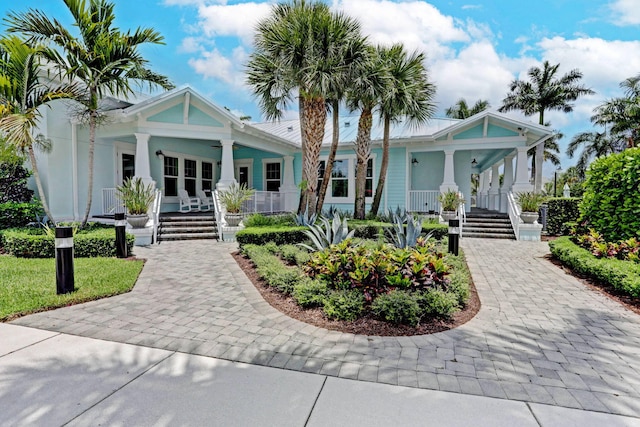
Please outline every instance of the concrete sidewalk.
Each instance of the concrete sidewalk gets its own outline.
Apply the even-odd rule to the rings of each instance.
[[[480,426],[640,426],[640,419],[532,403],[359,381],[247,364],[165,350],[69,335],[0,323],[0,426],[27,425],[33,426],[74,425],[137,425],[298,426]]]

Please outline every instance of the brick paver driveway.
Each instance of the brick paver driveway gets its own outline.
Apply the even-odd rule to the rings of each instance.
[[[543,243],[466,239],[462,242],[483,307],[476,317],[458,329],[432,335],[409,337],[372,337],[328,331],[290,319],[265,303],[230,255],[234,245],[208,241],[163,243],[149,248],[137,248],[137,255],[148,259],[137,285],[131,293],[99,301],[32,315],[16,320],[17,324],[91,337],[216,357],[231,360],[354,379],[503,398],[635,416],[640,416],[640,317],[583,285],[543,258],[549,248]]]

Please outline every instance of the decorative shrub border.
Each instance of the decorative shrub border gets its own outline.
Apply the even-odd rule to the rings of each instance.
[[[591,277],[605,284],[634,297],[640,297],[640,265],[629,261],[607,258],[597,258],[587,250],[580,247],[571,241],[569,237],[561,237],[557,239],[549,242],[551,252],[555,257],[578,273]]]
[[[578,220],[580,215],[579,206],[580,198],[552,198],[547,201],[548,210],[547,229],[548,234],[553,235],[569,235],[571,228]]]

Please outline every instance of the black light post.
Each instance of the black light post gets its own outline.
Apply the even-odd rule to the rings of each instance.
[[[116,256],[119,258],[126,258],[127,256],[126,234],[125,233],[126,226],[125,213],[115,213],[115,234]]]
[[[557,174],[562,170],[558,167],[554,172],[554,197],[557,197]]]
[[[74,258],[73,229],[70,227],[55,227],[55,249],[56,271],[56,282],[57,294],[62,294],[69,293],[74,291]]]
[[[450,219],[448,223],[448,252],[453,254],[457,256],[459,251],[460,224],[460,219]]]

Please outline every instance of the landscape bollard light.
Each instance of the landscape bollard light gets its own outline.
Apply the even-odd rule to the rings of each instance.
[[[119,258],[125,258],[128,256],[127,254],[126,235],[125,231],[127,222],[126,222],[124,213],[115,213],[115,234],[116,256]]]
[[[460,219],[450,219],[448,225],[448,252],[453,254],[457,256],[459,247],[460,227]]]
[[[73,230],[71,227],[55,227],[55,249],[56,271],[56,280],[57,294],[62,294],[69,293],[74,291],[74,265]]]

